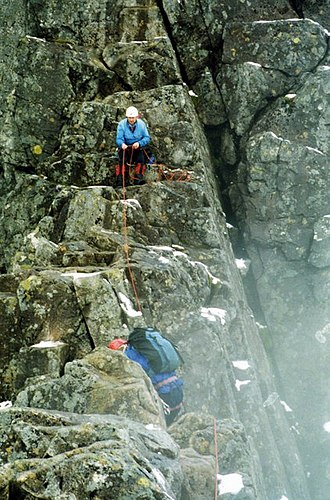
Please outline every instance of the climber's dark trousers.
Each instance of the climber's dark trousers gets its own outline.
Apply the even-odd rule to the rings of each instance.
[[[167,423],[168,427],[177,417],[183,413],[183,390],[181,386],[173,388],[169,393],[159,393],[159,395],[164,402],[169,406],[170,412],[171,413],[165,414],[166,425]]]
[[[141,148],[133,149],[129,146],[125,151],[125,156],[122,148],[118,149],[119,165],[116,165],[116,187],[122,187],[123,183],[123,175],[125,182],[125,186],[129,185],[129,173],[127,165],[135,164],[134,173],[134,184],[136,185],[143,184],[144,182],[143,178],[146,167],[144,163],[145,161],[144,155]],[[126,163],[123,166],[123,157]]]

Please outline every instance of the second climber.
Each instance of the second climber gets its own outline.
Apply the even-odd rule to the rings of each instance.
[[[144,175],[146,167],[143,149],[151,140],[147,126],[143,120],[139,117],[139,113],[136,107],[131,106],[126,109],[126,118],[120,121],[117,128],[116,142],[118,149],[119,163],[116,167],[116,187],[122,187],[129,184],[129,167],[134,164],[134,170],[133,181],[136,186],[144,183]]]

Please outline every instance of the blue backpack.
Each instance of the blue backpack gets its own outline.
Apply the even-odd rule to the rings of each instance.
[[[176,370],[183,362],[183,360],[175,345],[171,341],[167,339],[159,332],[150,327],[144,328],[136,328],[129,334],[128,343],[134,347],[139,353],[146,357],[149,362],[151,368],[155,374],[169,372]]]

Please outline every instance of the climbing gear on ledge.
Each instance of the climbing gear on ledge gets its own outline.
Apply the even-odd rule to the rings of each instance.
[[[127,161],[123,161],[121,165],[117,164],[115,168],[115,173],[116,177],[115,184],[116,189],[132,185],[136,185],[140,186],[151,181],[164,181],[191,182],[193,175],[193,171],[186,169],[188,168],[170,167],[162,163],[156,163],[156,159],[152,153],[148,154],[147,150],[143,147],[141,151],[148,160],[148,162],[133,161],[133,156],[134,152],[133,148],[129,147],[125,151],[129,153],[129,158]]]
[[[158,176],[158,180],[174,181],[187,182],[191,182],[192,172],[186,169],[176,168],[171,168],[167,167],[163,164],[158,164],[157,166],[156,164]]]

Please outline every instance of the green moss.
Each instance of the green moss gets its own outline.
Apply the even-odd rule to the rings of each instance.
[[[137,481],[137,485],[140,487],[146,488],[150,488],[151,487],[151,483],[150,482],[147,478],[143,477],[140,477]]]

